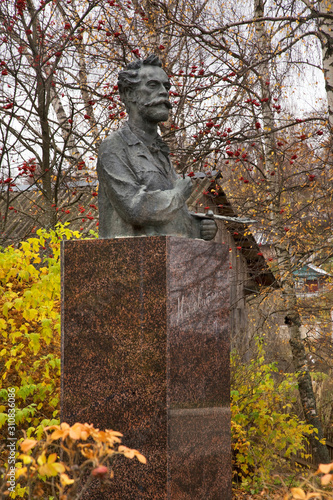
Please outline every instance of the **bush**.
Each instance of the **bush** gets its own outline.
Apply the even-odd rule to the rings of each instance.
[[[287,374],[277,377],[278,370],[275,363],[265,363],[263,346],[258,346],[258,356],[246,365],[242,365],[234,353],[231,360],[232,372],[231,410],[232,414],[232,436],[233,462],[235,477],[245,487],[256,482],[269,479],[270,474],[281,462],[283,458],[289,458],[298,451],[304,452],[305,437],[316,431],[292,412],[292,401],[297,385],[293,375]],[[278,377],[283,379],[278,381]]]
[[[56,230],[47,231],[43,229],[37,231],[36,236],[21,243],[18,249],[9,247],[0,251],[0,329],[2,348],[0,352],[0,362],[2,377],[0,383],[0,397],[5,402],[8,396],[7,388],[15,388],[16,398],[16,425],[18,430],[25,430],[30,434],[36,431],[39,438],[42,433],[43,426],[59,423],[60,349],[60,240],[64,238],[80,238],[80,233],[71,231],[64,226],[57,226]],[[7,407],[2,405],[0,409],[0,440],[6,439]],[[18,433],[17,438],[23,435]]]
[[[45,438],[38,441],[34,439],[26,439],[20,443],[21,453],[18,458],[16,473],[16,487],[6,486],[6,482],[10,479],[8,473],[0,492],[6,496],[12,495],[31,500],[39,498],[46,498],[64,500],[73,500],[82,498],[82,494],[89,486],[94,479],[99,479],[101,483],[106,484],[113,480],[112,462],[118,454],[130,459],[136,458],[142,463],[146,463],[146,458],[136,450],[130,449],[120,444],[121,433],[110,430],[101,431],[92,425],[76,423],[71,427],[65,422],[59,426],[55,425],[44,429]]]

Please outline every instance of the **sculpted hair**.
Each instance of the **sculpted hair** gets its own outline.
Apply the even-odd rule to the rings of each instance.
[[[118,77],[118,83],[117,81],[120,96],[122,101],[126,104],[126,89],[133,89],[140,83],[139,72],[140,68],[145,65],[153,66],[162,67],[162,64],[158,56],[152,54],[143,60],[139,60],[129,63],[125,69],[119,72]]]

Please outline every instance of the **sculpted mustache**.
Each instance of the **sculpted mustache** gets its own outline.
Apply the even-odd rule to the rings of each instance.
[[[172,105],[169,100],[165,99],[160,99],[158,100],[154,100],[150,102],[146,103],[145,104],[146,107],[157,106],[155,105],[165,104],[167,108],[171,109],[172,107]]]

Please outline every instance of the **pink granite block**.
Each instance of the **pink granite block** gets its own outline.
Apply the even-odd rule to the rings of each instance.
[[[100,428],[111,428],[124,433],[123,444],[141,451],[148,460],[147,465],[119,458],[114,464],[115,482],[108,490],[102,491],[98,481],[85,498],[91,500],[174,499],[212,499],[231,500],[231,482],[229,350],[229,278],[228,249],[217,243],[173,237],[141,237],[104,240],[66,241],[62,248],[62,420],[72,424],[77,421],[91,423]]]

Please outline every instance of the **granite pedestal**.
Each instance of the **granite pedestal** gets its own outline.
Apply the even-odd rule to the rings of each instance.
[[[231,460],[229,392],[229,277],[228,248],[216,243],[167,236],[75,241],[65,241],[62,245],[62,390],[61,419],[71,424],[81,422],[93,423],[96,427],[114,429],[123,433],[123,444],[139,450],[148,460],[147,465],[120,457],[114,463],[115,483],[104,493],[97,482],[86,498],[90,500],[164,499],[181,500],[212,499],[231,500]]]

